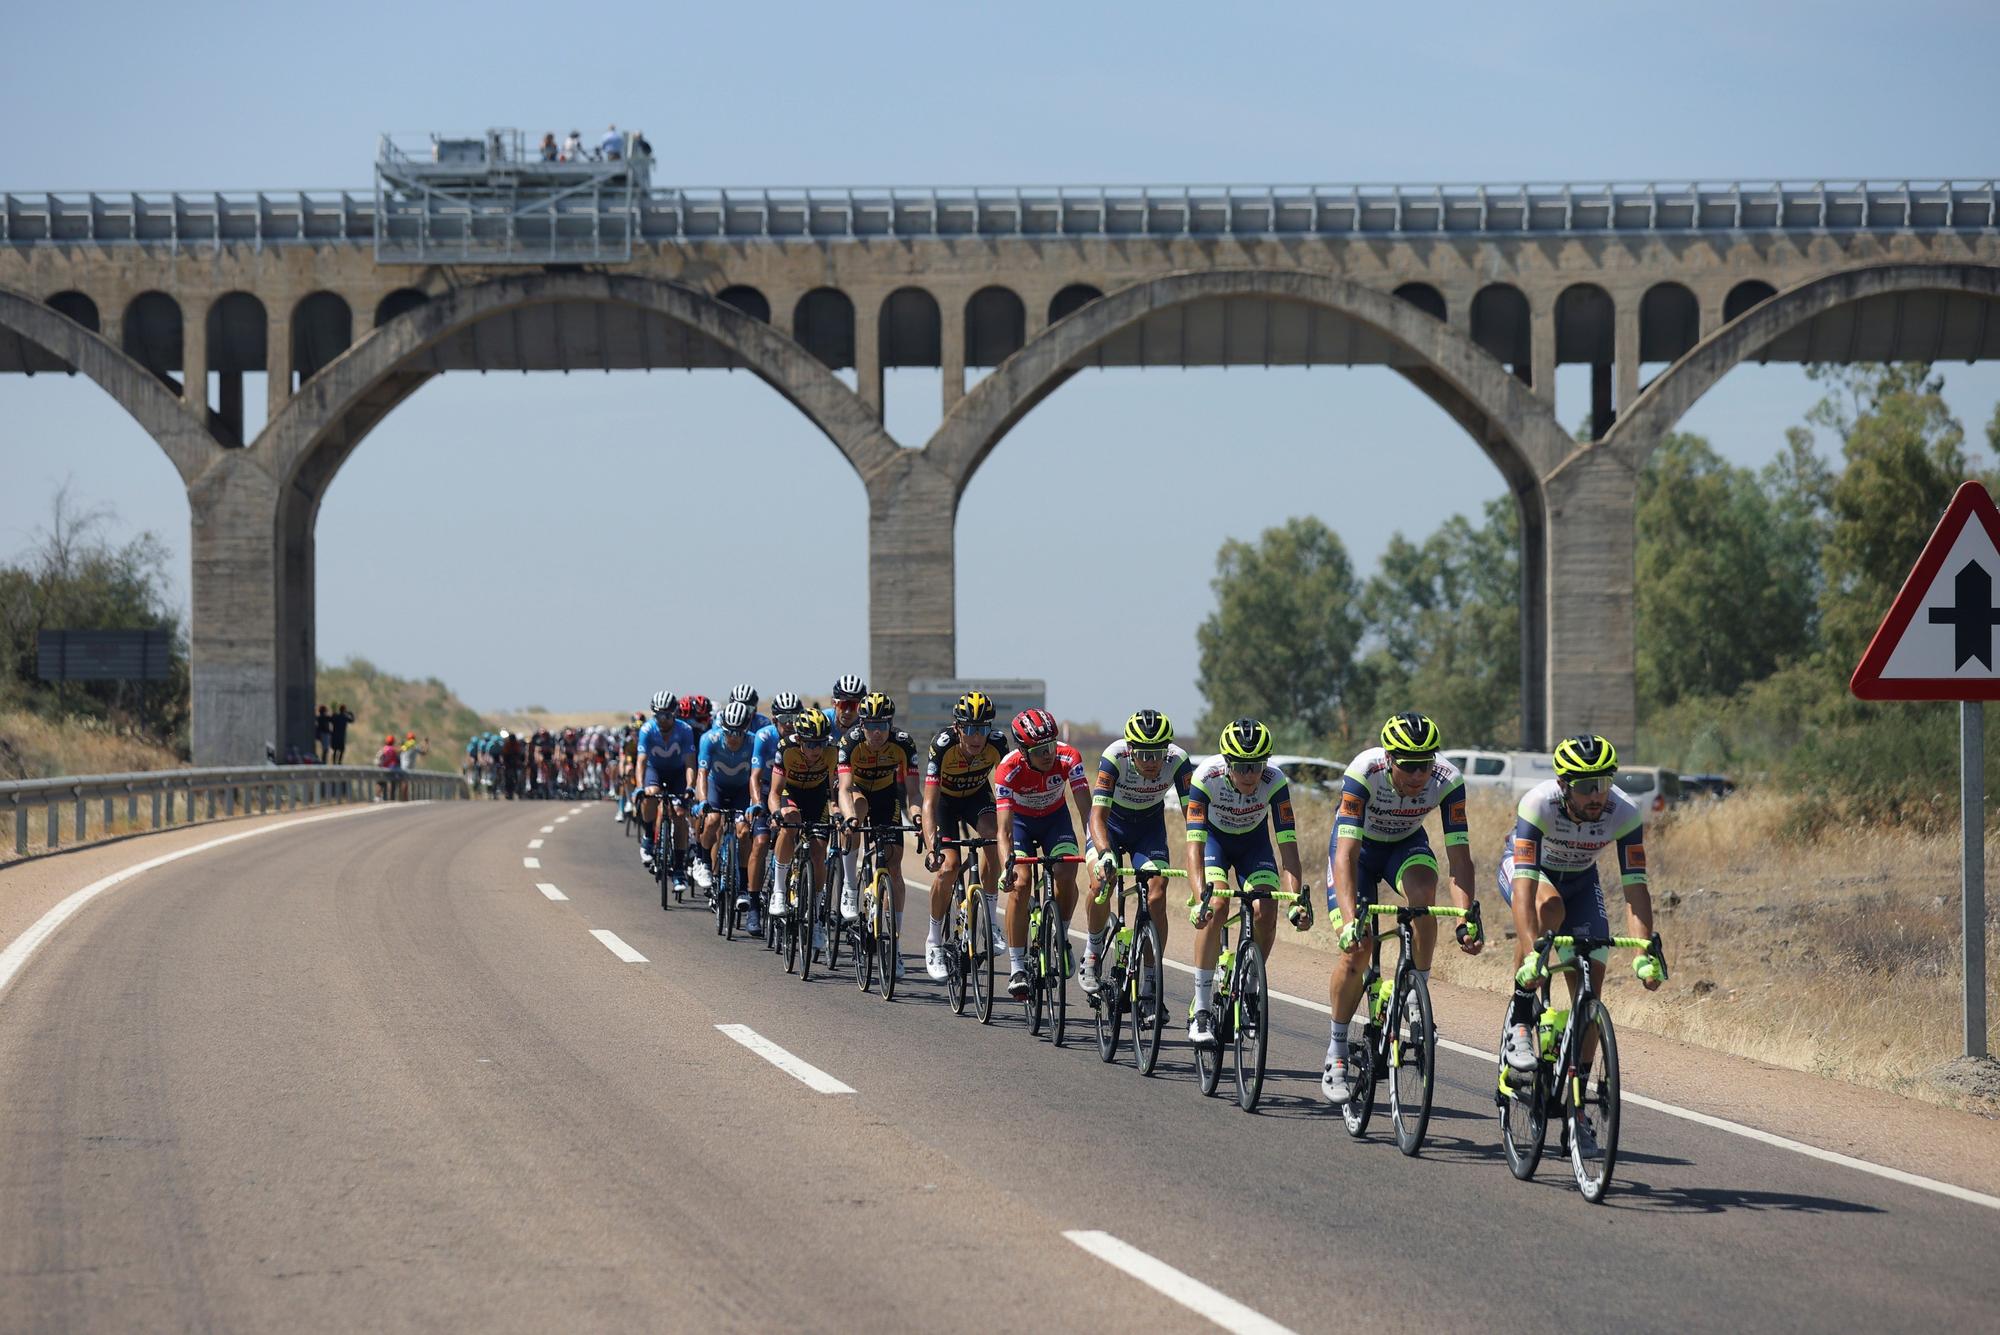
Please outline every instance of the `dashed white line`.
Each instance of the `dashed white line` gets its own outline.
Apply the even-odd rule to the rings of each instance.
[[[541,848],[545,841],[539,837],[528,841],[527,847],[532,850]]]
[[[579,806],[571,809],[569,814],[574,815],[581,814],[586,808]]]
[[[714,1026],[725,1035],[818,1092],[828,1094],[850,1094],[855,1092],[853,1088],[768,1040],[747,1026],[739,1024],[721,1024]]]
[[[647,958],[626,943],[613,932],[603,929],[593,929],[590,934],[610,950],[621,960],[627,963],[647,963]]]
[[[540,869],[541,865],[538,858],[530,856],[524,856],[522,860],[524,868],[529,869]]]
[[[549,900],[559,902],[567,901],[567,896],[555,885],[548,883],[537,883],[536,888]]]
[[[1240,1335],[1291,1335],[1288,1329],[1200,1281],[1105,1232],[1092,1230],[1068,1230],[1062,1235],[1076,1245],[1220,1327]]]
[[[541,827],[540,826],[539,833],[544,834],[549,834],[554,832],[554,827],[552,824]]]
[[[555,823],[558,824],[565,823],[569,820],[569,816],[562,816],[555,818]]]

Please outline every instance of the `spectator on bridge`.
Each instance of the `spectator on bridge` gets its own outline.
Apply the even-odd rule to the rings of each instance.
[[[584,160],[584,150],[580,132],[574,128],[564,141],[560,160],[566,162],[576,162]]]
[[[559,160],[560,150],[553,132],[546,132],[540,146],[540,157],[543,162],[554,162]]]
[[[634,131],[631,153],[633,158],[650,158],[653,153],[653,148],[645,137],[643,131]]]
[[[318,706],[315,721],[315,754],[319,763],[327,763],[332,746],[332,719],[327,706],[323,703]]]
[[[331,716],[331,764],[343,764],[348,725],[354,722],[356,716],[344,703],[335,702]]]
[[[615,123],[608,126],[607,130],[600,143],[600,153],[605,160],[621,160],[624,153],[624,136],[617,130]]]

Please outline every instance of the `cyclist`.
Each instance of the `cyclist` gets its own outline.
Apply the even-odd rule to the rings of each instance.
[[[1300,893],[1302,880],[1289,784],[1282,771],[1268,763],[1274,742],[1267,726],[1252,718],[1239,718],[1222,731],[1219,754],[1202,765],[1193,778],[1186,807],[1186,834],[1189,871],[1203,867],[1208,884],[1226,886],[1233,870],[1240,888],[1281,888],[1290,893]],[[1196,925],[1195,1000],[1187,1036],[1197,1046],[1216,1045],[1213,1017],[1214,977],[1229,915],[1213,912]],[[1253,933],[1267,960],[1273,948],[1276,926],[1276,903],[1266,900],[1254,904]],[[1302,931],[1311,924],[1311,907],[1301,895],[1290,915],[1294,927]],[[1267,824],[1276,839],[1277,857],[1265,835]]]
[[[1541,980],[1530,957],[1535,939],[1543,932],[1601,937],[1611,935],[1597,868],[1598,855],[1615,843],[1633,936],[1651,937],[1653,926],[1641,810],[1613,782],[1619,762],[1613,743],[1599,735],[1577,735],[1558,743],[1552,756],[1557,777],[1528,790],[1519,803],[1516,823],[1499,865],[1499,891],[1512,910],[1516,936],[1516,977],[1503,1053],[1509,1068],[1530,1073],[1539,1061],[1534,1026],[1539,1006],[1535,990]],[[1634,972],[1649,992],[1661,983],[1659,963],[1648,954],[1634,959]],[[1592,1125],[1580,1115],[1577,1128],[1580,1148],[1587,1159],[1600,1155]],[[1594,1044],[1588,1037],[1578,1061],[1578,1074],[1587,1086]],[[1605,966],[1601,955],[1589,962],[1593,987],[1602,986]],[[1565,977],[1573,1002],[1580,979],[1572,972]]]
[[[774,761],[771,780],[773,804],[779,820],[774,853],[775,880],[770,890],[768,912],[783,917],[789,910],[785,888],[802,825],[823,820],[831,796],[834,753],[828,748],[831,740],[823,714],[816,710],[804,710],[792,715],[790,730]],[[822,865],[826,855],[826,840],[816,835],[807,854]],[[814,949],[825,948],[823,929],[815,922]],[[782,696],[773,699],[774,710],[781,707]]]
[[[739,840],[748,840],[747,852],[739,857],[739,865],[745,869],[748,912],[743,927],[754,935],[759,929],[758,908],[763,872],[762,854],[767,832],[764,808],[752,799],[752,748],[748,736],[751,713],[748,703],[733,700],[722,709],[718,725],[703,736],[698,746],[697,807],[703,815],[700,842],[711,865],[725,819],[734,819]],[[703,882],[702,870],[697,868],[696,879]]]
[[[503,728],[500,734],[501,742],[501,761],[504,778],[504,789],[507,800],[512,800],[521,793],[523,773],[527,756],[527,750],[523,737]]]
[[[1030,709],[1017,714],[1010,725],[1018,749],[1001,760],[994,772],[998,861],[1005,866],[1018,845],[1031,855],[1054,856],[1075,855],[1078,850],[1065,799],[1066,791],[1074,797],[1079,818],[1088,824],[1089,790],[1079,752],[1059,740],[1057,720],[1045,710]],[[1012,869],[1006,924],[1010,964],[1009,993],[1016,1001],[1026,997],[1030,986],[1027,970],[1028,927],[1035,866],[1024,864]],[[1076,900],[1076,864],[1066,863],[1054,867],[1057,903],[1063,924],[1069,923]]]
[[[775,795],[768,796],[763,792],[776,759],[790,733],[792,721],[804,709],[798,696],[789,692],[779,692],[772,697],[772,718],[756,729],[752,736],[753,754],[753,797],[775,811],[776,805]]]
[[[680,712],[682,719],[687,722],[698,740],[709,732],[713,725],[712,705],[707,696],[696,694],[682,697]]]
[[[753,736],[769,725],[771,720],[758,710],[759,695],[755,687],[748,684],[739,684],[731,688],[728,701],[745,703],[750,711],[748,728]]]
[[[629,722],[620,729],[618,754],[622,779],[619,804],[614,817],[622,821],[627,805],[636,801],[636,790],[641,787],[643,770],[639,763],[638,736],[645,720],[642,714],[634,713]]]
[[[652,717],[638,733],[637,748],[643,763],[639,806],[641,861],[648,871],[655,870],[657,857],[667,856],[676,876],[685,865],[689,829],[682,807],[664,798],[684,798],[691,786],[698,757],[692,730],[677,717],[678,702],[671,692],[661,690],[651,700]],[[672,844],[667,843],[671,828]]]
[[[548,728],[542,727],[535,732],[533,745],[536,795],[543,798],[553,797],[555,769],[556,738]]]
[[[858,725],[841,738],[837,759],[839,805],[851,829],[863,825],[885,825],[899,823],[905,810],[916,809],[916,745],[907,733],[894,726],[895,702],[885,694],[871,693],[860,703]],[[902,867],[904,835],[899,831],[882,837],[889,845],[881,868],[889,876],[898,932],[901,926],[905,889]],[[852,842],[845,856],[846,866],[840,901],[843,918],[850,921],[858,917],[858,842]],[[902,977],[903,965],[899,954],[896,964],[896,977]]]
[[[1361,997],[1369,956],[1364,906],[1373,903],[1377,885],[1385,882],[1414,909],[1433,905],[1440,872],[1423,823],[1431,811],[1439,812],[1456,905],[1469,910],[1474,904],[1476,876],[1470,854],[1464,778],[1458,768],[1437,754],[1442,742],[1437,724],[1425,714],[1410,712],[1391,716],[1380,730],[1380,744],[1356,755],[1344,774],[1335,825],[1328,845],[1327,906],[1345,919],[1328,985],[1333,1018],[1321,1089],[1328,1102],[1342,1106],[1352,1098],[1355,1075],[1348,1044],[1349,1021]],[[1436,941],[1436,920],[1425,916],[1414,924],[1412,964],[1427,983]],[[1460,949],[1477,955],[1484,944],[1461,925]]]
[[[1090,863],[1092,892],[1100,891],[1117,866],[1121,854],[1127,855],[1134,869],[1171,867],[1165,819],[1165,796],[1173,789],[1185,805],[1195,768],[1186,750],[1175,744],[1172,721],[1158,710],[1141,709],[1128,718],[1121,738],[1112,742],[1102,753],[1093,782],[1085,852],[1095,859]],[[1093,997],[1099,988],[1098,971],[1111,904],[1098,902],[1095,893],[1085,902],[1088,934],[1080,985]],[[1145,882],[1148,905],[1164,952],[1169,918],[1165,908],[1166,878],[1154,875]]]
[[[827,720],[831,737],[839,740],[859,724],[859,705],[869,693],[865,682],[853,673],[838,678],[832,689],[833,706],[820,710]]]
[[[1008,750],[1006,733],[994,727],[995,709],[989,696],[974,690],[961,696],[953,708],[953,725],[939,732],[930,745],[925,769],[923,826],[934,837],[995,838],[995,803],[990,776]],[[934,847],[926,857],[926,867],[932,874],[925,970],[934,981],[945,981],[948,972],[943,947],[944,919],[962,855],[960,850]],[[1001,878],[997,850],[992,847],[979,850],[980,879],[998,947],[997,896]]]

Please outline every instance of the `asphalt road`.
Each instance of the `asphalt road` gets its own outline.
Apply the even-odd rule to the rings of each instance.
[[[1196,1091],[1188,1047],[1171,1037],[1155,1078],[1098,1062],[1085,1010],[1065,1050],[1028,1036],[1020,1007],[1001,1000],[992,1027],[953,1016],[915,959],[895,1004],[856,990],[848,970],[802,985],[755,942],[722,943],[702,912],[664,912],[605,806],[464,803],[300,827],[165,865],[91,904],[46,943],[0,1000],[0,1331],[324,1329],[1211,1329],[1206,1320],[1064,1237],[1098,1229],[1287,1327],[1649,1329],[1993,1329],[2000,1300],[1993,1211],[1627,1106],[1617,1191],[1602,1209],[1581,1202],[1553,1150],[1535,1183],[1514,1182],[1500,1157],[1486,1063],[1445,1053],[1427,1153],[1408,1160],[1379,1132],[1356,1144],[1316,1095],[1324,1019],[1279,1005],[1263,1109],[1254,1117]],[[741,1024],[852,1090],[822,1094],[719,1031]],[[1168,986],[1178,1014],[1189,985],[1174,973]],[[626,963],[596,931],[647,961]]]

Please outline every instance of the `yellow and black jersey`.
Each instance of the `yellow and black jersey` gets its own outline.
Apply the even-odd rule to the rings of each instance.
[[[838,774],[851,777],[856,790],[870,792],[881,791],[897,784],[915,768],[916,746],[910,735],[899,729],[891,729],[879,746],[869,743],[861,726],[857,725],[841,737],[838,753]]]
[[[782,748],[774,769],[782,774],[782,791],[800,792],[825,788],[831,778],[834,755],[833,747],[821,747],[816,755],[810,755],[794,743],[788,743]]]
[[[1009,749],[1006,734],[996,729],[988,730],[979,746],[968,754],[955,728],[947,728],[938,734],[930,745],[925,774],[925,787],[939,786],[945,796],[957,798],[990,793],[992,772]]]

